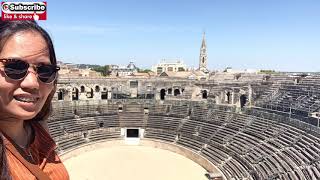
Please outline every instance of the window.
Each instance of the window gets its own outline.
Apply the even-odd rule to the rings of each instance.
[[[138,86],[138,81],[130,81],[130,88],[137,88]]]

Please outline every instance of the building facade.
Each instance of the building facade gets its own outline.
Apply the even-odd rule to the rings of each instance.
[[[182,61],[178,60],[175,62],[166,62],[166,60],[162,60],[161,62],[153,66],[152,67],[151,71],[158,73],[156,74],[161,74],[163,72],[177,72],[186,71],[187,69],[187,67]]]
[[[138,69],[133,62],[130,62],[127,66],[123,66],[113,65],[109,66],[111,67],[110,71],[111,69],[111,75],[113,76],[122,77],[129,76],[133,75],[133,74],[138,72]]]

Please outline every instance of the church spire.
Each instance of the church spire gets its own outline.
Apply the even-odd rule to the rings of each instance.
[[[199,66],[199,70],[204,72],[206,73],[210,72],[207,69],[207,49],[205,36],[205,32],[203,32],[202,44],[201,45],[200,51]]]
[[[201,48],[206,48],[206,43],[205,34],[205,30],[203,33],[202,43]]]

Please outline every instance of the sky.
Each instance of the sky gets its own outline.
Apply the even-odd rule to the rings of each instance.
[[[320,0],[116,0],[68,1],[48,0],[47,20],[39,23],[52,35],[58,59],[67,62],[104,65],[109,64],[127,65],[131,61],[141,68],[150,68],[164,59],[170,62],[181,60],[189,67],[199,67],[199,58],[202,35],[205,30],[208,56],[208,69],[213,70],[222,70],[227,67],[235,69],[270,69],[278,71],[320,71]]]

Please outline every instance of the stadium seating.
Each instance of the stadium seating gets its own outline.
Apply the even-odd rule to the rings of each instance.
[[[84,104],[68,107],[70,103],[56,105],[56,112],[62,112],[69,115],[65,117],[54,114],[49,120],[49,128],[51,134],[57,142],[59,152],[63,153],[86,144],[94,142],[121,138],[120,127],[135,127],[145,129],[144,138],[159,141],[170,143],[185,147],[206,158],[222,171],[227,179],[320,179],[320,131],[310,131],[311,125],[281,115],[266,111],[252,110],[239,113],[228,107],[211,104],[206,105],[194,103],[171,104],[149,104],[145,106],[139,104],[125,103],[121,102],[123,108],[121,112],[116,110],[117,104],[99,104],[93,108],[84,108]],[[72,114],[73,109],[79,110],[80,115]],[[148,107],[149,114],[144,113],[144,107]],[[97,111],[97,106],[100,113],[94,113],[89,111]]]
[[[278,111],[287,113],[289,115],[295,118],[311,124],[315,125],[316,120],[313,120],[310,114],[320,111],[320,95],[319,91],[320,87],[320,82],[319,84],[320,76],[318,75],[304,77],[298,82],[294,82],[292,77],[290,80],[290,77],[284,78],[285,80],[274,79],[275,83],[269,86],[263,93],[256,101],[255,105],[259,107],[272,110],[276,112]]]

